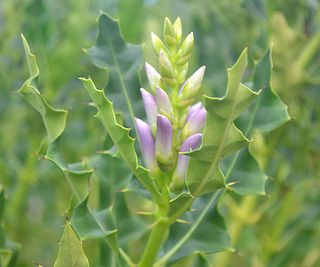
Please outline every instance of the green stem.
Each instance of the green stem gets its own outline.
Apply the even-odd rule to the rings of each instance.
[[[205,216],[212,205],[216,205],[219,200],[223,194],[225,190],[221,189],[216,192],[211,198],[202,212],[198,218],[190,228],[185,234],[182,239],[180,239],[178,243],[163,256],[160,260],[156,262],[155,266],[159,267],[164,266],[168,259],[176,253],[185,243],[191,236],[197,228],[202,221]]]
[[[296,65],[302,68],[306,67],[310,61],[311,60],[313,59],[315,55],[318,51],[320,46],[320,33],[316,33],[318,34],[315,34],[306,46],[304,50],[302,52],[297,61]]]
[[[147,245],[141,260],[139,264],[137,265],[140,267],[151,267],[156,259],[157,254],[162,244],[166,238],[167,232],[169,227],[168,223],[162,220],[160,220],[153,228],[150,235]]]

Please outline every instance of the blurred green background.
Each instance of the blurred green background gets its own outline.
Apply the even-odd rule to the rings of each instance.
[[[63,1],[47,0],[0,0],[0,188],[4,188],[6,197],[0,199],[0,218],[3,228],[0,232],[0,253],[5,246],[19,252],[14,266],[31,266],[39,262],[42,266],[52,266],[58,250],[58,242],[70,205],[70,191],[63,177],[63,173],[54,165],[38,156],[39,147],[46,133],[40,117],[16,92],[28,75],[20,34],[24,34],[37,57],[40,70],[39,88],[53,106],[69,109],[67,128],[61,139],[62,153],[68,162],[79,162],[85,157],[92,155],[105,144],[105,135],[98,121],[92,118],[93,112],[88,106],[88,97],[77,78],[91,76],[100,87],[106,84],[106,73],[92,65],[83,50],[93,45],[96,38],[96,20],[100,10],[120,19],[120,26],[125,39],[131,43],[145,43],[145,57],[147,61],[157,65],[150,41],[150,32],[161,33],[163,19],[167,16],[173,20],[180,15],[184,26],[184,34],[193,31],[195,36],[195,46],[190,71],[201,65],[207,65],[204,89],[209,95],[222,96],[226,87],[226,68],[231,66],[245,47],[249,47],[250,67],[272,45],[274,69],[272,83],[275,90],[288,106],[292,120],[276,130],[266,134],[257,132],[251,149],[259,161],[260,166],[268,176],[267,195],[242,197],[231,194],[226,195],[220,203],[220,210],[224,214],[234,243],[236,253],[220,253],[213,256],[211,266],[262,266],[294,266],[315,267],[320,266],[320,106],[320,2],[315,0],[194,0],[67,0]],[[89,257],[96,255],[89,242],[84,244]],[[141,69],[141,83],[146,84],[146,76]]]

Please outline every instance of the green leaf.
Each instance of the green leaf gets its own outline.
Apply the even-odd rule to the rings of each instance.
[[[233,122],[250,104],[259,93],[253,91],[241,83],[241,79],[246,68],[247,64],[247,50],[244,50],[236,63],[232,68],[228,69],[228,83],[226,95],[222,98],[214,98],[205,96],[205,106],[207,110],[207,116],[206,127],[204,133],[202,148],[190,154],[191,158],[187,175],[187,183],[191,193],[194,197],[210,192],[212,192],[225,185],[225,179],[218,166],[219,162],[225,157],[235,152],[248,143],[248,141],[239,129],[235,126]]]
[[[271,76],[273,67],[272,64],[271,51],[267,51],[262,59],[257,62],[255,72],[253,78],[253,90],[256,91],[263,90],[260,94],[250,106],[236,121],[237,126],[244,132],[247,134],[249,134],[251,130],[255,129],[264,132],[269,132],[277,128],[281,125],[286,122],[290,119],[287,109],[287,107],[280,99],[273,89],[271,85]]]
[[[11,250],[7,249],[0,249],[0,266],[3,267],[7,267],[11,266],[9,265],[13,255],[13,252]]]
[[[69,223],[66,223],[66,225],[59,246],[59,250],[57,258],[54,267],[89,267],[89,263],[87,258],[83,250],[82,243],[77,237]]]
[[[92,211],[88,206],[88,196],[76,207],[73,215],[71,219],[70,223],[80,236],[81,240],[94,239],[105,239],[112,248],[116,250],[118,248],[116,235],[117,229],[114,228],[112,217],[110,208],[97,212]]]
[[[76,197],[78,201],[85,198],[88,194],[88,187],[89,179],[93,173],[93,169],[88,168],[84,162],[75,163],[71,164],[67,164],[59,151],[59,139],[49,145],[47,152],[44,158],[52,162],[63,172],[68,183],[73,193]]]
[[[229,158],[224,161],[222,165],[224,166],[223,170],[228,174],[227,178],[227,182],[233,184],[231,187],[233,191],[241,195],[256,194],[265,195],[265,184],[267,177],[261,170],[259,165],[247,148],[243,148],[235,157]],[[230,168],[231,165],[231,172],[228,172],[228,167]],[[235,160],[235,162],[232,161]]]
[[[119,22],[103,12],[98,19],[98,37],[95,46],[87,50],[89,57],[94,65],[108,71],[108,80],[107,95],[114,104],[117,111],[122,111],[124,116],[125,121],[130,127],[134,127],[134,117],[143,115],[143,107],[139,89],[140,87],[138,72],[141,67],[142,59],[142,47],[138,45],[127,44],[123,38],[119,26]]]
[[[267,51],[263,58],[257,62],[255,72],[253,76],[253,90],[258,91],[262,89],[261,93],[249,107],[246,111],[242,113],[236,121],[237,126],[244,132],[249,135],[252,130],[258,130],[265,133],[270,132],[289,120],[290,118],[287,111],[287,107],[280,99],[271,86],[271,79],[272,65],[271,52]],[[226,173],[228,183],[236,183],[231,187],[235,192],[242,195],[247,194],[265,194],[265,188],[266,176],[262,171],[256,160],[248,149],[249,148],[244,148],[236,156],[226,159],[223,163],[224,168],[224,173]]]
[[[109,99],[107,99],[103,90],[98,90],[95,86],[91,79],[81,78],[81,82],[82,81],[90,96],[94,104],[98,111],[97,116],[103,126],[110,136],[114,144],[118,151],[119,156],[123,159],[129,168],[136,177],[146,189],[148,189],[156,200],[156,201],[160,201],[159,193],[156,191],[155,187],[148,174],[148,170],[139,165],[138,166],[137,157],[134,147],[134,140],[129,134],[130,129],[124,127],[118,124],[113,107],[112,101],[111,103]]]
[[[49,141],[52,142],[58,138],[63,132],[65,128],[67,115],[67,111],[59,109],[52,108],[47,102],[43,95],[40,93],[36,87],[36,80],[39,75],[39,69],[36,61],[36,57],[31,52],[25,37],[21,35],[28,65],[29,69],[30,77],[27,79],[19,90],[19,94],[27,100],[41,115],[47,131],[48,135]]]

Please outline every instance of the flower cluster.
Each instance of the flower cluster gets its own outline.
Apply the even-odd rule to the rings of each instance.
[[[164,42],[152,32],[152,43],[155,51],[159,57],[159,73],[148,63],[145,64],[147,77],[151,88],[151,93],[142,88],[141,93],[147,117],[147,123],[139,119],[135,121],[140,141],[141,149],[146,167],[153,173],[158,173],[159,170],[171,174],[170,182],[174,187],[179,188],[183,187],[188,165],[189,157],[182,153],[194,150],[200,147],[202,140],[202,132],[205,126],[206,114],[206,110],[201,102],[194,104],[199,94],[205,70],[204,66],[199,68],[196,72],[187,79],[186,78],[188,67],[188,60],[191,56],[193,45],[193,35],[191,32],[181,44],[182,29],[180,18],[178,18],[173,25],[167,17],[164,24]]]

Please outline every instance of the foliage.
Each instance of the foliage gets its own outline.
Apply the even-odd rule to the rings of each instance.
[[[0,266],[28,266],[35,262],[39,266],[107,266],[146,266],[153,260],[156,266],[316,266],[320,265],[319,240],[319,161],[320,157],[319,122],[319,59],[319,3],[302,0],[280,2],[259,0],[217,1],[120,0],[106,1],[11,1],[5,0],[0,3],[0,74],[2,86],[0,93],[0,151]],[[172,18],[180,16],[186,31],[194,33],[195,45],[188,67],[188,78],[197,66],[206,65],[206,72],[201,91],[196,99],[205,103],[207,117],[201,149],[184,153],[190,157],[185,190],[166,192],[143,165],[143,158],[134,118],[145,118],[139,87],[152,91],[142,67],[144,57],[154,65],[158,65],[149,36],[150,32],[161,33],[164,16]],[[146,256],[145,250],[151,251],[149,243],[158,243],[151,258]],[[25,103],[24,98],[34,108],[35,112]],[[100,15],[96,26],[94,22],[100,11]],[[19,94],[14,91],[20,87]]]

